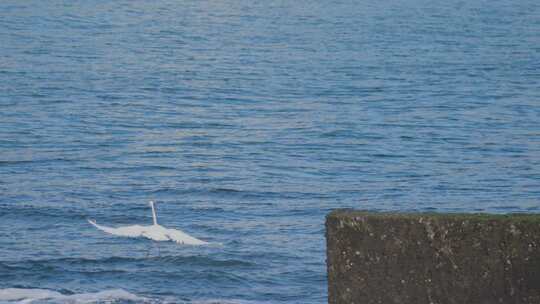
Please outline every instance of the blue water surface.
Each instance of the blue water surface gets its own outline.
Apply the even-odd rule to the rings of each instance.
[[[381,211],[489,212],[493,213],[540,212],[540,4],[537,0],[449,1],[405,0],[388,1],[308,0],[290,1],[218,0],[0,1],[0,288],[47,289],[67,294],[88,293],[120,288],[159,303],[326,303],[324,217],[331,209],[348,207]],[[160,223],[222,246],[193,247],[111,236],[95,229],[86,222],[87,217],[109,226],[152,223],[148,200],[157,200]]]

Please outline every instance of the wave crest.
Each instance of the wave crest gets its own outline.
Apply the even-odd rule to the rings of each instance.
[[[149,303],[150,301],[146,298],[137,296],[122,289],[107,290],[93,293],[82,293],[69,295],[65,295],[55,291],[44,289],[6,288],[8,289],[0,289],[0,301],[4,302],[24,304],[47,301],[51,301],[55,303],[76,303],[84,304],[88,303],[119,302],[126,301],[140,303]]]
[[[56,291],[46,289],[20,288],[8,288],[6,289],[0,289],[0,303],[15,303],[19,304],[42,303],[79,304],[108,303],[138,303],[191,304],[268,304],[271,302],[264,302],[234,299],[218,299],[196,300],[181,300],[173,298],[163,299],[152,299],[138,296],[121,289],[106,290],[93,293],[82,293],[66,295]]]

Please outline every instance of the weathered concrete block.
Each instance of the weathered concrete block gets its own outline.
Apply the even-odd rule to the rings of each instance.
[[[327,215],[327,251],[329,298],[329,304],[369,304],[374,303],[389,304],[393,303],[408,304],[485,304],[503,303],[507,304],[540,303],[540,214],[532,215],[441,214],[404,214],[372,213],[348,210],[337,210]]]

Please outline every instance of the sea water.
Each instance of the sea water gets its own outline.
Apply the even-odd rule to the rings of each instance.
[[[356,208],[377,211],[489,212],[493,213],[540,212],[540,2],[533,0],[503,0],[289,1],[215,0],[13,1],[0,1],[0,302],[74,303],[101,302],[203,303],[326,303],[324,216],[334,208]],[[189,246],[109,235],[92,227],[87,218],[109,227],[152,224],[149,200],[156,200],[159,224],[221,246]]]

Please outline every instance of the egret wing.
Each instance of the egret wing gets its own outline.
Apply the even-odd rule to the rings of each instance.
[[[143,236],[143,235],[148,229],[148,227],[146,226],[135,225],[115,228],[103,226],[98,224],[94,221],[90,220],[88,220],[88,222],[100,230],[113,235],[129,237],[138,237]]]
[[[206,242],[198,239],[187,234],[182,231],[176,229],[172,229],[168,228],[170,229],[166,229],[166,234],[169,238],[171,240],[176,242],[180,244],[195,245],[200,245],[209,244]]]

